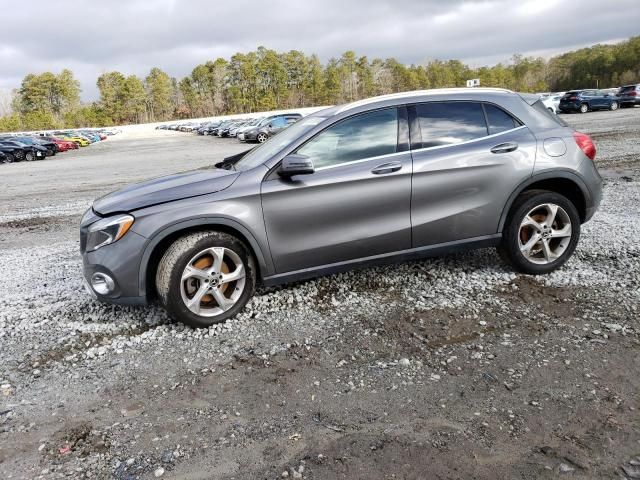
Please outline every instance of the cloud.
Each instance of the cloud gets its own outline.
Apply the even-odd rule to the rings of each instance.
[[[238,0],[231,2],[156,0],[115,0],[107,2],[68,0],[32,0],[18,5],[13,0],[0,0],[0,11],[11,12],[11,20],[0,29],[0,87],[16,88],[25,74],[70,68],[81,82],[85,100],[97,98],[96,79],[103,71],[118,70],[126,74],[146,75],[151,67],[158,66],[177,78],[187,75],[195,65],[220,56],[228,58],[236,52],[252,50],[261,45],[283,51],[295,49],[318,54],[323,61],[349,50],[372,57],[394,57],[404,63],[422,63],[432,59],[457,58],[475,65],[508,60],[513,53],[555,53],[568,49],[627,37],[638,33],[636,18],[627,12],[637,10],[637,0],[612,0],[605,5],[595,0],[539,0],[520,2],[509,0],[468,1],[410,0],[381,1],[369,0],[275,0],[268,2]]]

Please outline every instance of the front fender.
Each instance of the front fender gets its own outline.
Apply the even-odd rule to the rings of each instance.
[[[259,243],[249,229],[237,220],[222,216],[203,216],[196,218],[177,222],[168,226],[160,231],[155,233],[149,240],[145,247],[140,263],[139,274],[139,288],[140,296],[146,296],[147,288],[147,277],[150,259],[156,247],[164,240],[171,235],[177,232],[191,229],[199,227],[207,227],[224,226],[239,232],[247,241],[257,260],[259,267],[260,277],[268,276],[274,273],[274,270],[270,255],[265,255]]]

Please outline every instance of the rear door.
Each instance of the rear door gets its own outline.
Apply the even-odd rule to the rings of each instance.
[[[536,139],[529,130],[509,114],[495,105],[463,101],[421,103],[410,108],[411,140],[414,174],[413,172],[411,211],[413,248],[497,234],[499,220],[508,198],[516,186],[532,174],[536,151]]]
[[[599,93],[597,90],[585,90],[583,93],[583,100],[588,102],[590,107],[594,109],[602,108],[603,101],[603,97]]]
[[[399,116],[397,108],[393,107],[361,114],[339,121],[321,132],[300,147],[295,153],[307,156],[314,162],[315,173],[284,179],[273,173],[262,183],[262,199],[265,224],[273,260],[278,274],[407,249],[411,246],[410,204],[411,198],[411,154],[408,149],[408,134],[406,125],[406,109],[401,109],[405,114]],[[405,142],[399,142],[399,122],[404,123]]]

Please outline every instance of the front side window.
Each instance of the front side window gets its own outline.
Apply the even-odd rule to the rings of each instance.
[[[481,103],[471,102],[430,102],[416,105],[422,142],[413,148],[423,148],[455,144],[487,136],[487,128]]]
[[[397,149],[398,129],[398,117],[396,108],[389,108],[359,115],[341,121],[321,132],[297,150],[297,153],[308,156],[313,161],[315,168],[319,168],[395,153]]]

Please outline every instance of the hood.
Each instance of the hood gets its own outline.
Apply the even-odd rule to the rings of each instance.
[[[119,212],[130,212],[134,210],[159,204],[192,197],[213,193],[223,190],[231,186],[238,176],[238,172],[220,169],[207,169],[166,176],[131,185],[102,197],[96,200],[93,205],[94,211],[100,215],[107,215]]]

